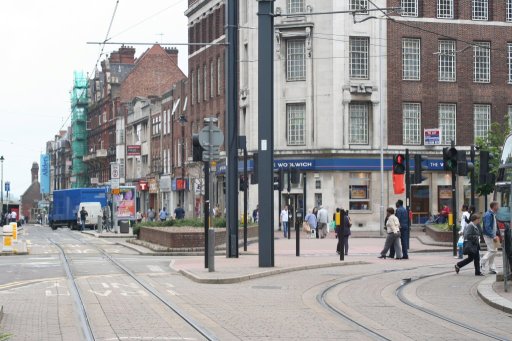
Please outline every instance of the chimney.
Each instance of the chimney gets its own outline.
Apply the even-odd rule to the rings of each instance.
[[[178,64],[178,49],[176,48],[165,48],[166,53],[168,54],[176,65]]]
[[[110,64],[120,63],[120,57],[119,52],[115,51],[110,54],[109,60]]]
[[[130,46],[124,47],[126,46],[122,46],[119,50],[118,52],[120,57],[120,63],[123,64],[134,64],[135,60],[134,56],[135,54],[135,48],[134,48]]]
[[[31,170],[32,179],[32,183],[37,182],[38,180],[39,167],[37,162],[33,162]]]

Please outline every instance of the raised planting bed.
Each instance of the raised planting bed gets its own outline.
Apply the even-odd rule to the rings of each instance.
[[[160,245],[170,249],[189,249],[204,248],[204,229],[196,227],[147,227],[141,226],[140,230],[139,239],[150,243]],[[215,245],[218,246],[226,243],[226,228],[215,228]],[[258,236],[258,226],[250,226],[248,229],[248,238],[253,238]],[[239,228],[239,241],[243,241],[243,228]]]
[[[426,234],[434,240],[440,242],[452,242],[453,240],[453,233],[450,227],[449,229],[446,224],[442,225],[426,225]]]

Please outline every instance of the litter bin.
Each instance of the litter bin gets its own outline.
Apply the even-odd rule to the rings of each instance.
[[[120,233],[129,233],[129,222],[127,221],[121,221],[120,224]]]

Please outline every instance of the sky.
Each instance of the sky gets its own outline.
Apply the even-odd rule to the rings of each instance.
[[[108,38],[110,42],[175,43],[187,43],[187,19],[184,14],[189,0],[88,0],[84,1],[68,0],[30,0],[25,1],[3,1],[0,7],[0,63],[2,67],[0,87],[0,155],[4,156],[3,169],[3,182],[9,181],[11,190],[10,197],[19,197],[31,184],[31,167],[33,162],[39,163],[40,155],[45,149],[46,141],[52,140],[59,130],[70,125],[70,93],[73,83],[73,70],[82,71],[91,75],[98,60],[103,60],[111,52],[117,50],[120,45],[105,45],[100,59],[101,46],[87,44],[87,42],[103,42],[106,38],[110,22],[114,17]],[[176,46],[179,51],[179,67],[187,74],[187,46]],[[136,57],[141,55],[149,46],[136,46]]]

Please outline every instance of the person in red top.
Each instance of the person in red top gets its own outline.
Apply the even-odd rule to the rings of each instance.
[[[448,221],[448,217],[450,213],[450,208],[446,205],[444,205],[442,210],[441,213],[441,214],[443,218],[444,223]]]

